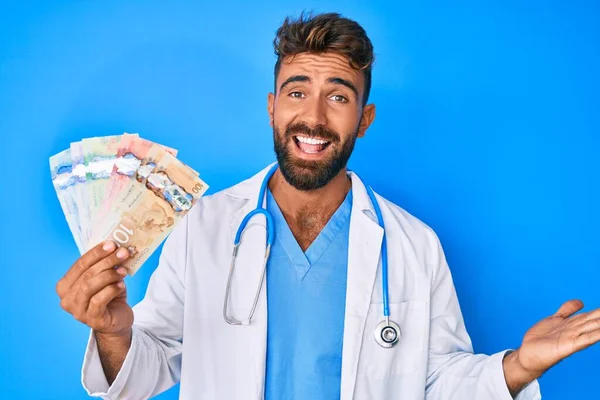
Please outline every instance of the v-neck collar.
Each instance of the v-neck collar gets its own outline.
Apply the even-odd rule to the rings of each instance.
[[[291,230],[270,190],[267,190],[267,208],[274,218],[276,232],[275,233],[275,242],[280,243],[285,252],[296,269],[298,279],[302,281],[310,269],[321,257],[334,240],[342,228],[349,222],[352,205],[352,190],[349,190],[344,200],[312,243],[307,250],[303,252]]]

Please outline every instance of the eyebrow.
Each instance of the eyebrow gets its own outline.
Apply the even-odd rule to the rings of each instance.
[[[355,85],[351,82],[342,78],[336,77],[327,78],[327,82],[332,84],[341,85],[345,86],[351,90],[355,95],[358,99],[358,91]],[[304,75],[294,75],[285,80],[280,86],[280,91],[284,89],[284,87],[292,83],[297,82],[311,82],[311,80],[308,76]]]
[[[297,82],[309,82],[311,81],[309,77],[304,75],[295,75],[290,77],[283,82],[280,87],[280,91],[284,89],[284,87],[292,83]]]
[[[347,80],[337,77],[332,77],[334,78],[330,78],[327,80],[329,83],[341,85],[348,87],[355,95],[357,99],[358,97],[358,91],[354,84],[351,82]]]

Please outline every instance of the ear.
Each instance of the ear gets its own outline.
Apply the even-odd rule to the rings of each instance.
[[[358,137],[360,138],[364,136],[367,130],[373,121],[375,117],[375,109],[376,109],[374,104],[367,104],[363,109],[362,116],[358,131]]]
[[[272,93],[268,93],[267,111],[268,111],[270,123],[270,126],[273,127],[274,121],[274,107],[275,95]]]

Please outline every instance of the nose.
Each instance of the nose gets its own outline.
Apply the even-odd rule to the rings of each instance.
[[[306,102],[306,106],[304,118],[305,121],[310,128],[313,129],[318,126],[325,126],[327,122],[326,105],[324,101],[317,97]]]

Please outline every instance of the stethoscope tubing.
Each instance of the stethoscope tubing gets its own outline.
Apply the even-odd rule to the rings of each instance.
[[[234,246],[223,307],[223,316],[225,321],[232,325],[249,325],[257,305],[265,276],[266,267],[275,235],[273,215],[263,206],[265,199],[268,182],[278,168],[278,164],[274,164],[268,172],[262,182],[260,189],[256,208],[250,212],[244,217],[239,226],[234,239]],[[238,320],[227,315],[228,300],[231,287],[231,282],[242,234],[251,218],[257,215],[263,215],[266,219],[266,245],[263,269],[261,275],[261,279],[253,303],[251,310],[246,320]],[[377,221],[383,232],[380,252],[382,265],[382,296],[384,321],[378,325],[374,333],[376,341],[383,347],[394,347],[398,341],[400,333],[398,325],[389,319],[390,312],[389,307],[388,274],[387,243],[383,216],[375,195],[372,189],[368,185],[364,185],[376,215]],[[384,336],[384,332],[392,330],[394,335],[391,341],[385,340]]]

